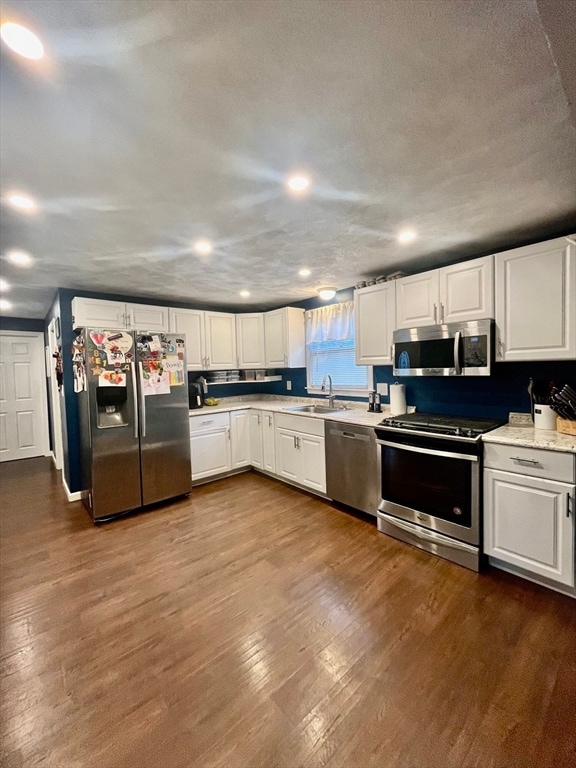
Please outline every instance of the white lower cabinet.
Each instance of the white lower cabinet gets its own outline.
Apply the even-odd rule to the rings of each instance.
[[[254,410],[250,412],[250,462],[252,466],[266,471],[271,473],[275,473],[275,446],[274,417],[273,413],[259,410]]]
[[[325,453],[324,422],[306,417],[278,414],[276,418],[276,474],[290,481],[322,493],[326,493],[326,474]]]
[[[250,466],[251,462],[250,439],[250,424],[251,412],[247,408],[247,410],[231,411],[230,416],[231,465],[232,470],[243,467]]]
[[[190,417],[190,432],[192,477],[193,481],[231,471],[232,467],[230,424],[230,414],[226,413],[204,414]]]
[[[575,501],[576,489],[574,484],[527,474],[530,470],[529,461],[533,461],[534,470],[543,472],[544,460],[540,461],[539,455],[548,452],[523,450],[524,454],[505,445],[508,453],[521,454],[512,456],[518,467],[518,473],[488,467],[484,472],[484,551],[491,557],[520,569],[530,575],[571,587],[575,586]],[[561,455],[565,464],[574,459],[569,455]],[[498,451],[504,455],[503,447],[498,445]],[[490,446],[493,456],[495,446]]]

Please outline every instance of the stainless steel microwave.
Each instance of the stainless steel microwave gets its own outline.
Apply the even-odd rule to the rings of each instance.
[[[397,330],[393,332],[393,374],[399,376],[467,376],[490,375],[494,348],[494,320],[490,319]]]

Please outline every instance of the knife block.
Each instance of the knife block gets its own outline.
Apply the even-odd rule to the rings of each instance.
[[[571,421],[558,417],[556,424],[556,431],[563,434],[573,435],[576,436],[576,421]]]

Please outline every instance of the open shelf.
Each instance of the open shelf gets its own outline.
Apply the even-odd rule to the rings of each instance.
[[[241,379],[230,381],[227,380],[225,381],[207,382],[207,386],[234,384],[255,384],[278,381],[282,380],[282,375],[274,375],[255,380],[247,380]]]

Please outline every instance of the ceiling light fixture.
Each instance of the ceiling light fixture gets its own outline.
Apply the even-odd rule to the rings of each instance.
[[[298,193],[302,193],[306,191],[310,185],[310,181],[309,178],[303,175],[294,175],[288,179],[287,184],[288,188],[293,192]]]
[[[20,209],[24,211],[30,212],[36,209],[36,204],[34,200],[29,196],[15,193],[8,196],[7,200],[10,205],[15,208]]]
[[[417,235],[414,230],[407,229],[400,231],[397,237],[399,243],[407,243],[411,242],[416,239]]]
[[[31,265],[33,260],[31,256],[27,253],[23,251],[15,250],[7,253],[7,257],[10,262],[15,265],[19,266],[26,267]]]
[[[16,53],[26,58],[36,60],[42,58],[44,54],[44,48],[42,43],[38,37],[31,31],[25,27],[19,24],[11,22],[6,22],[1,25],[0,30],[0,36],[7,46]]]
[[[12,303],[4,299],[0,299],[0,311],[7,311],[11,309],[12,309]]]
[[[325,287],[318,289],[319,295],[322,300],[328,300],[334,298],[336,293],[336,289],[331,287]]]
[[[309,277],[311,274],[311,270],[307,268],[302,268],[304,269],[299,270],[298,274],[302,277]]]
[[[206,239],[200,239],[194,243],[194,251],[199,255],[210,255],[213,251],[213,246],[211,242]]]
[[[250,296],[250,292],[246,290],[242,290],[241,292],[240,290],[240,296],[241,296],[245,298]]]
[[[10,284],[5,280],[1,278],[0,279],[0,292],[5,292],[9,290],[10,288]]]

